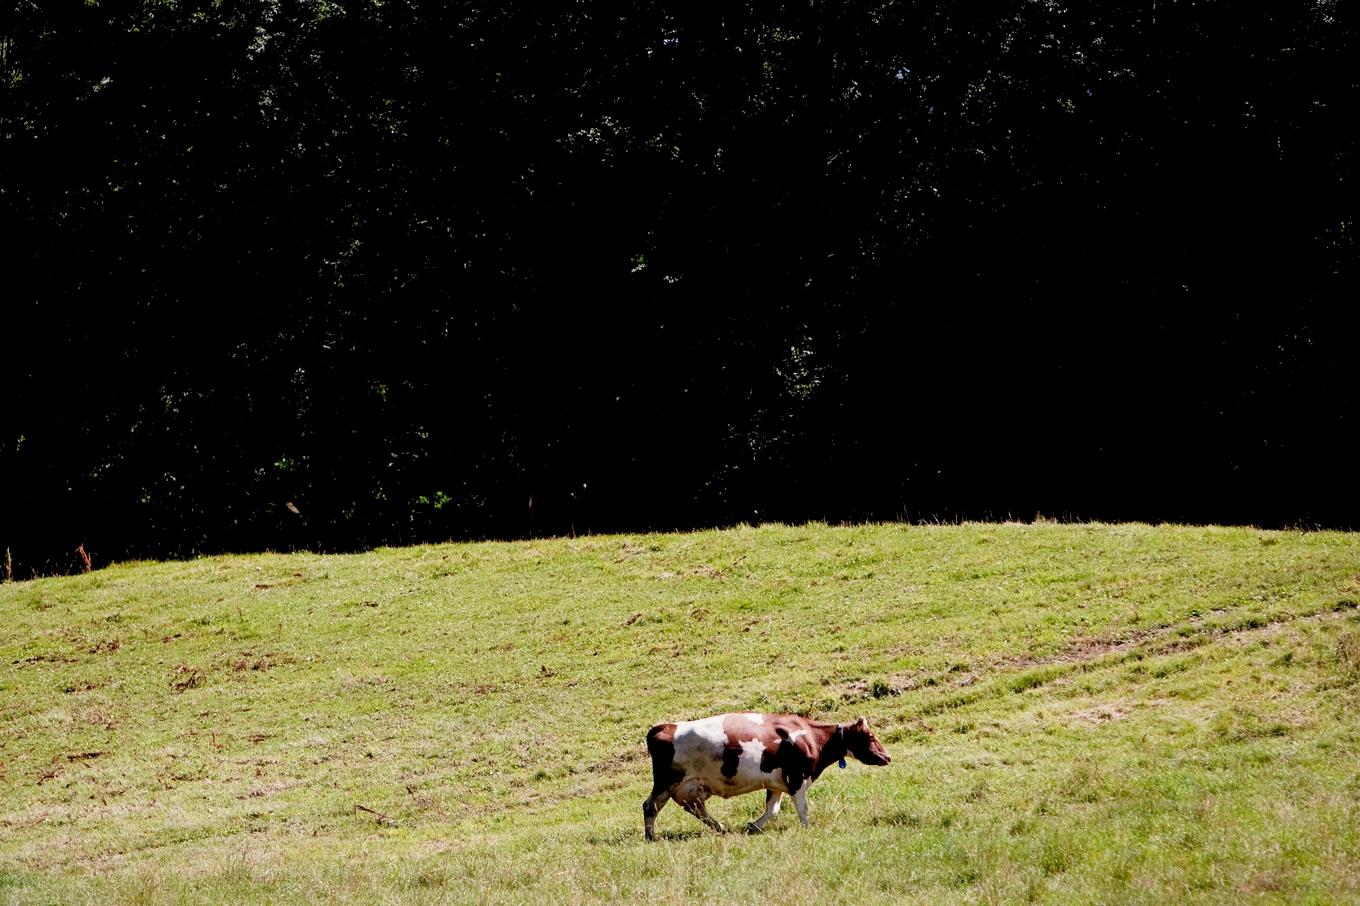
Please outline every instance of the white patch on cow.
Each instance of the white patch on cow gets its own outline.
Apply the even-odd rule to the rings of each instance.
[[[683,722],[677,725],[674,737],[677,764],[682,761],[682,749],[687,753],[697,754],[715,751],[720,753],[726,738],[723,723],[725,714],[699,720]]]
[[[763,713],[748,713],[745,715],[753,724],[762,725],[765,720]]]
[[[741,754],[738,761],[736,774],[729,779],[725,777],[727,790],[722,790],[722,795],[729,796],[782,785],[782,770],[778,769],[767,773],[760,768],[765,751],[764,745],[760,740],[752,739],[741,743]]]
[[[741,742],[735,773],[731,778],[722,773],[724,753],[728,738],[723,723],[731,717],[758,723],[752,717],[759,717],[762,724],[764,716],[742,713],[721,715],[677,724],[674,737],[675,753],[673,763],[690,780],[696,781],[711,792],[726,798],[762,789],[784,789],[782,770],[767,772],[760,770],[765,748],[763,743],[755,738]]]
[[[809,734],[806,729],[799,729],[789,734],[789,741],[795,743],[801,738]]]

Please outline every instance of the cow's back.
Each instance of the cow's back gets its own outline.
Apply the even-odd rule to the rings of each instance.
[[[756,712],[736,712],[675,724],[672,734],[674,777],[697,782],[710,791],[726,798],[759,789],[784,789],[783,776],[775,758],[782,742],[777,730],[780,715],[768,715]]]
[[[675,725],[674,736],[674,758],[676,766],[692,773],[704,771],[709,764],[721,761],[724,749],[727,744],[727,736],[724,730],[724,722],[729,715],[719,715],[698,720],[681,722]]]

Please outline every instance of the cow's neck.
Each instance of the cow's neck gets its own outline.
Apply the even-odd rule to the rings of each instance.
[[[848,754],[848,747],[845,740],[844,727],[840,725],[815,725],[812,732],[817,734],[820,745],[820,753],[812,775],[815,780],[825,769],[838,762]]]

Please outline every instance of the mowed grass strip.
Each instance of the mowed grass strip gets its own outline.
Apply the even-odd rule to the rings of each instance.
[[[1346,534],[1128,525],[770,526],[688,534],[619,536],[387,549],[347,556],[262,555],[118,565],[89,575],[0,585],[0,896],[18,902],[340,901],[565,902],[617,899],[691,903],[770,895],[798,902],[1155,901],[1355,901],[1360,898],[1360,621],[1360,538]],[[813,789],[811,829],[785,813],[761,837],[711,835],[672,804],[659,815],[660,844],[642,843],[640,804],[651,783],[642,739],[651,723],[741,708],[796,711],[836,721],[867,714],[895,756],[892,767],[829,772]],[[720,821],[742,827],[764,804],[758,796],[711,804]]]

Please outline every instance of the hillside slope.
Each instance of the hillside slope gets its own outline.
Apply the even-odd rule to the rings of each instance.
[[[88,575],[0,586],[0,899],[26,902],[266,900],[543,902],[616,898],[688,903],[766,896],[804,902],[1360,900],[1360,536],[1215,528],[1039,525],[766,527],[697,533],[415,547],[344,556],[260,555],[121,565]],[[799,711],[839,721],[867,714],[895,757],[890,768],[831,771],[811,790],[812,828],[785,813],[760,837],[710,835],[674,805],[660,813],[661,843],[643,844],[640,804],[651,783],[642,740],[651,723],[740,708]],[[763,804],[755,797],[710,803],[717,818],[741,826]]]

